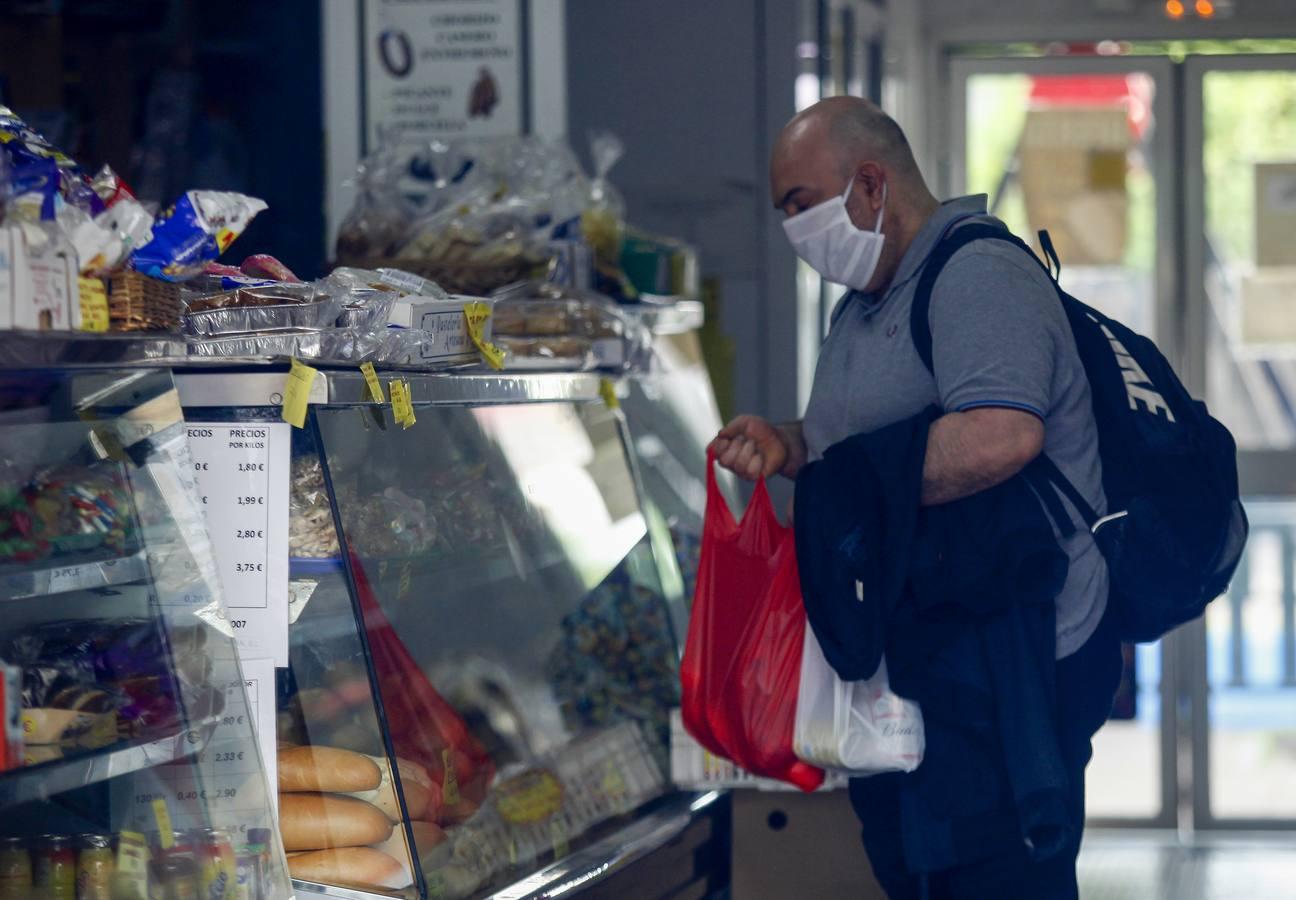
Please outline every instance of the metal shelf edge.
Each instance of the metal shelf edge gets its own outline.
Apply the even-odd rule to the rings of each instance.
[[[184,732],[157,739],[150,742],[61,763],[55,761],[37,766],[10,770],[0,774],[0,809],[34,801],[44,801],[58,794],[152,767],[176,761],[199,752],[204,748],[216,723],[214,719],[200,721]]]
[[[47,566],[0,576],[0,602],[34,598],[129,583],[147,578],[150,573],[144,552],[140,551],[130,556],[64,566]]]

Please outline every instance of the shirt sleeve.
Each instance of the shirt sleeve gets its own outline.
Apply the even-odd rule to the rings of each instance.
[[[998,250],[980,250],[975,243],[953,257],[935,282],[929,313],[933,344],[933,369],[943,409],[949,413],[990,406],[1023,409],[1043,419],[1049,412],[1056,356],[1062,344],[1065,314],[1048,276],[1030,259],[1015,260]]]

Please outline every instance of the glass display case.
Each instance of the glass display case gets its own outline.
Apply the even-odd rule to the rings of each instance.
[[[304,429],[293,431],[289,509],[290,667],[280,673],[278,689],[279,801],[284,843],[298,896],[479,898],[549,896],[558,889],[594,896],[652,859],[672,870],[671,883],[711,893],[728,877],[722,797],[674,792],[669,780],[669,712],[678,702],[679,636],[686,624],[680,578],[663,520],[645,506],[623,416],[600,400],[599,379],[585,375],[409,375],[416,422],[403,428],[384,404],[361,402],[363,382],[357,371],[326,370]],[[250,420],[278,413],[251,372],[228,378],[198,373],[181,376],[186,413],[192,420]]]
[[[215,569],[172,374],[165,369],[75,370],[31,368],[0,370],[0,698],[5,724],[0,769],[0,896],[55,898],[231,897],[284,899],[292,895],[253,724],[257,711],[249,698]]]

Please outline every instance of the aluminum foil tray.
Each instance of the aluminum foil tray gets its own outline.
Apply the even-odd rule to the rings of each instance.
[[[337,317],[338,305],[332,302],[316,302],[312,303],[266,306],[235,306],[185,314],[181,317],[182,329],[186,334],[203,337],[227,335],[246,335],[269,332],[316,330],[331,327]]]

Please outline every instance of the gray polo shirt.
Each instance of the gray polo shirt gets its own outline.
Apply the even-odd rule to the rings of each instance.
[[[830,331],[822,347],[803,427],[810,459],[819,459],[826,448],[852,435],[877,429],[916,414],[934,403],[950,413],[985,406],[1019,408],[1039,416],[1045,424],[1045,451],[1102,516],[1106,509],[1089,388],[1064,311],[1043,268],[1010,245],[996,241],[973,241],[953,256],[934,285],[930,310],[935,376],[928,372],[913,346],[909,323],[910,310],[921,269],[942,235],[963,223],[988,220],[984,194],[942,203],[906,251],[892,284],[882,296],[846,293],[834,311]],[[1108,590],[1107,568],[1093,539],[1072,508],[1078,529],[1073,537],[1060,541],[1071,560],[1067,581],[1057,600],[1057,658],[1072,654],[1092,635],[1105,609]]]

